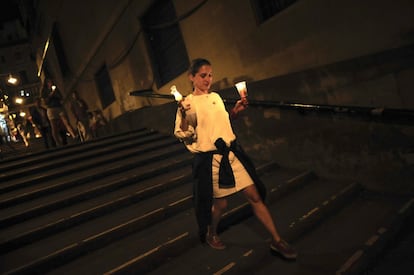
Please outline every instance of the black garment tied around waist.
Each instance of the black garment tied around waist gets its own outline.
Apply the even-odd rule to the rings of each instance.
[[[231,188],[235,186],[235,180],[232,168],[229,159],[229,152],[234,150],[233,149],[235,148],[228,147],[222,138],[218,138],[220,139],[217,139],[215,143],[214,143],[217,149],[217,153],[223,156],[222,157],[220,164],[219,171],[219,187],[222,188]],[[232,142],[231,146],[232,146],[234,142]]]
[[[228,182],[234,186],[235,182],[233,173],[228,158],[229,151],[232,151],[242,164],[252,179],[263,201],[265,200],[266,190],[264,185],[258,176],[254,165],[248,156],[237,142],[234,140],[228,148],[224,142],[220,137],[215,143],[217,151],[199,153],[195,154],[192,167],[193,171],[193,199],[196,217],[199,229],[199,237],[201,242],[205,242],[205,237],[207,232],[207,228],[211,223],[211,212],[213,196],[212,177],[212,159],[214,154],[222,154],[223,158],[220,164],[219,180],[223,181],[224,185],[229,186]],[[227,155],[227,161],[225,158]]]

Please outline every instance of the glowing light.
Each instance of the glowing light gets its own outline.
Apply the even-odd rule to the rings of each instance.
[[[17,82],[18,81],[17,78],[14,77],[10,74],[8,78],[7,82],[13,85],[15,85]]]
[[[24,103],[23,102],[23,99],[21,98],[16,98],[15,101],[15,103],[20,104]]]
[[[246,81],[242,81],[235,84],[235,85],[238,92],[239,93],[240,97],[244,98],[247,97],[247,92]]]
[[[171,89],[171,94],[174,95],[175,100],[178,102],[179,102],[183,100],[183,96],[179,93],[175,85],[173,85],[172,87],[171,85],[170,91]]]

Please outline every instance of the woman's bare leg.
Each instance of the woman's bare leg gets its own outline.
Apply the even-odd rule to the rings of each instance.
[[[208,229],[208,234],[211,235],[217,235],[217,228],[220,221],[221,217],[223,213],[227,207],[227,199],[223,198],[218,198],[214,200],[212,208],[212,221],[210,226]]]
[[[209,244],[212,248],[220,250],[225,249],[226,247],[221,241],[217,233],[218,224],[219,224],[222,214],[226,208],[227,206],[227,200],[223,198],[219,198],[221,199],[214,199],[214,200],[212,208],[212,219],[211,224],[208,228],[206,239],[207,244]]]
[[[244,193],[247,199],[252,206],[254,212],[256,216],[259,220],[265,227],[272,237],[272,241],[270,247],[272,251],[278,253],[283,257],[287,259],[296,259],[297,253],[288,243],[281,238],[277,230],[272,217],[267,207],[263,202],[254,185],[252,185],[244,189]]]
[[[65,126],[66,130],[68,131],[72,138],[76,138],[76,134],[75,133],[66,116],[64,115],[62,115],[60,116],[62,121]]]
[[[57,145],[62,145],[63,143],[62,139],[60,135],[59,126],[59,119],[50,119],[51,128],[52,134],[52,136],[54,140]]]
[[[246,188],[242,191],[251,205],[255,215],[264,226],[271,235],[273,239],[277,242],[279,242],[281,238],[277,230],[272,217],[267,207],[263,202],[255,186],[251,185]]]

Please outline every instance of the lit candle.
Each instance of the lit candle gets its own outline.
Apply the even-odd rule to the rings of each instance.
[[[241,98],[246,98],[247,96],[247,92],[246,81],[242,81],[235,84],[235,85]]]
[[[175,85],[173,85],[172,87],[171,85],[170,91],[171,89],[171,94],[174,95],[175,100],[178,102],[179,102],[183,100],[183,96],[179,93]]]

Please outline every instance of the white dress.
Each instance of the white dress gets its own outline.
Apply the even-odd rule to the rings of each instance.
[[[222,138],[228,146],[237,138],[232,129],[228,113],[220,96],[215,91],[208,94],[198,95],[191,94],[184,99],[183,104],[187,110],[186,117],[190,125],[188,130],[184,131],[180,128],[182,117],[180,110],[177,110],[174,133],[176,137],[183,141],[189,151],[193,153],[207,152],[217,150],[214,144],[218,138]],[[215,198],[227,196],[239,191],[252,184],[253,181],[243,166],[233,153],[234,152],[230,152],[229,159],[233,172],[235,180],[235,186],[231,188],[219,188],[218,181],[219,167],[222,156],[214,153],[212,166],[213,194]]]

